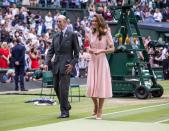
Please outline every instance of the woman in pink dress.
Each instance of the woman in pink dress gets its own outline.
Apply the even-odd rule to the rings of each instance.
[[[108,53],[110,53],[114,51],[114,45],[110,30],[105,22],[104,18],[101,15],[97,14],[95,15],[94,16],[92,22],[92,29],[90,33],[89,34],[89,41],[90,45],[88,49],[88,51],[91,55],[91,59],[90,59],[88,67],[87,86],[87,96],[92,98],[94,105],[93,115],[96,115],[96,119],[101,119],[102,111],[103,106],[105,98],[106,98],[112,97],[112,88],[111,79],[110,70],[106,55]]]

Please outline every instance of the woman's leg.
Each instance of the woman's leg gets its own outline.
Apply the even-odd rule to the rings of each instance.
[[[96,97],[92,97],[93,103],[94,103],[94,107],[93,114],[91,115],[96,115],[97,114],[98,106],[98,102]]]
[[[104,103],[104,98],[99,98],[98,106],[97,115],[96,117],[99,118],[101,118],[103,105]]]

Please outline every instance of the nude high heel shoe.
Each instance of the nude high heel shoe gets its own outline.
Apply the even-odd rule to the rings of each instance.
[[[102,111],[100,110],[99,109],[96,115],[96,120],[102,120],[101,114],[102,116]]]

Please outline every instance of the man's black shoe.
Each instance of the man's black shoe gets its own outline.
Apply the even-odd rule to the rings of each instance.
[[[71,108],[71,105],[69,105],[68,110],[71,110],[72,106]]]
[[[17,88],[15,88],[15,91],[19,91],[19,89]]]
[[[56,118],[59,118],[57,119],[64,118],[69,118],[69,117],[68,113],[66,116],[66,114],[62,114]]]
[[[21,89],[21,91],[29,91],[26,89]]]

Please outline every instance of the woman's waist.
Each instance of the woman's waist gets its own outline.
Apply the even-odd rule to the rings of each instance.
[[[106,55],[103,53],[99,54],[95,55],[97,54],[92,54],[91,57],[92,61],[94,59],[101,59],[106,58]]]

